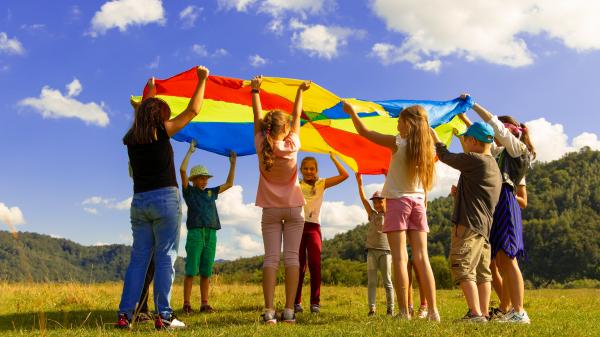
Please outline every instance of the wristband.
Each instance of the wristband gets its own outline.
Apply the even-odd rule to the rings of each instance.
[[[258,89],[254,89],[254,88],[250,91],[253,93],[259,94],[260,92],[260,90]]]

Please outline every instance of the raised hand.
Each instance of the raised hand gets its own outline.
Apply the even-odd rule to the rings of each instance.
[[[311,85],[312,82],[310,81],[304,81],[304,82],[300,84],[298,89],[302,91],[305,91],[309,89]]]
[[[188,151],[191,153],[195,152],[197,143],[195,139],[190,142],[190,146]]]
[[[231,165],[232,163],[232,165],[236,163],[237,155],[235,151],[230,151],[230,154],[229,159]]]
[[[262,75],[257,75],[259,76],[255,76],[251,81],[251,88],[256,90],[260,89],[262,82],[263,78]]]
[[[203,66],[199,66],[198,65],[197,70],[198,79],[202,81],[207,79],[209,75],[209,70],[207,67]]]
[[[362,186],[362,174],[360,173],[356,173],[355,175],[357,183]]]
[[[342,100],[343,107],[343,111],[349,115],[356,114],[354,107],[346,100]]]

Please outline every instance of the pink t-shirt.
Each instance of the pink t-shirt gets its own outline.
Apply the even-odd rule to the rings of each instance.
[[[278,208],[299,207],[304,205],[305,201],[298,180],[297,156],[300,146],[300,140],[298,135],[292,132],[283,140],[274,142],[274,147],[273,154],[274,162],[269,171],[266,171],[262,163],[262,146],[264,139],[262,132],[255,133],[255,145],[259,161],[259,168],[260,174],[256,200],[256,205],[263,208]]]

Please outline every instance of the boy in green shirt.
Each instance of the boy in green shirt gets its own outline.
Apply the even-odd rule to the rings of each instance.
[[[193,312],[190,301],[193,279],[198,273],[201,278],[200,284],[201,290],[201,303],[200,312],[213,313],[213,308],[208,304],[209,282],[214,263],[216,250],[216,231],[221,228],[215,201],[219,194],[233,186],[236,158],[236,153],[232,151],[230,155],[230,168],[226,183],[218,187],[207,188],[208,179],[212,177],[204,166],[198,165],[193,167],[188,178],[187,169],[189,159],[196,147],[196,142],[192,141],[180,167],[180,171],[182,182],[183,196],[188,208],[186,225],[187,231],[185,275],[184,284],[184,300],[183,311],[189,314]]]

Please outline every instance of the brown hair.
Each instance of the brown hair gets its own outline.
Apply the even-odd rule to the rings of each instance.
[[[148,98],[143,101],[135,111],[133,124],[123,138],[123,143],[126,145],[147,144],[156,139],[156,130],[164,127],[164,116],[170,116],[170,109],[166,102],[157,98]]]
[[[306,158],[305,156],[301,162],[301,163],[300,167],[302,168],[304,166],[305,162],[309,161],[313,161],[317,170],[318,170],[318,163],[316,158],[312,156],[307,156]]]
[[[511,124],[517,127],[521,128],[521,133],[518,139],[523,142],[526,146],[532,157],[532,160],[536,158],[535,148],[530,138],[528,129],[526,125],[522,123],[520,123],[515,119],[511,116],[499,116],[498,118],[502,123],[506,123]]]
[[[434,154],[433,149],[434,145],[430,133],[427,111],[422,106],[416,105],[405,108],[401,112],[399,118],[405,122],[407,127],[407,160],[409,180],[412,182],[418,180],[426,192],[432,188],[434,180]]]
[[[274,162],[273,154],[274,140],[274,136],[278,135],[285,131],[285,125],[289,123],[289,115],[280,110],[273,110],[266,113],[262,121],[261,128],[264,135],[264,139],[262,147],[262,160],[266,171],[269,171]]]

